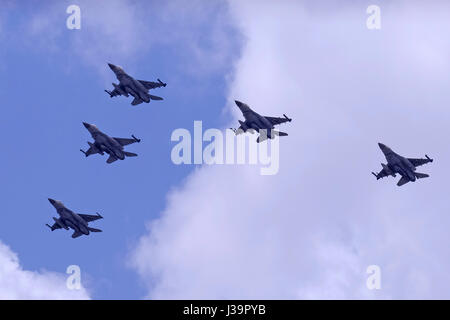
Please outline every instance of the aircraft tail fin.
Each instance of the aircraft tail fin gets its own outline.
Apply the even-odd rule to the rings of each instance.
[[[152,95],[149,95],[150,99],[153,100],[163,100],[163,98],[161,97],[156,96]]]
[[[142,103],[144,103],[142,102],[144,101],[139,98],[134,98],[131,104],[134,106],[138,105]]]
[[[136,153],[126,152],[124,152],[125,156],[130,157],[135,157],[138,155]]]
[[[417,179],[420,179],[425,178],[430,176],[427,174],[415,172],[416,173],[414,173]]]
[[[102,230],[94,228],[89,227],[88,230],[91,232],[102,232]]]
[[[264,141],[268,139],[267,135],[259,135],[256,141],[257,141],[257,143],[263,142]]]
[[[78,231],[76,231],[72,234],[72,238],[76,238],[84,234]]]
[[[401,176],[403,177],[398,181],[397,186],[401,186],[411,181],[406,177]]]
[[[111,155],[110,156],[107,160],[106,162],[109,164],[114,162],[119,159]]]

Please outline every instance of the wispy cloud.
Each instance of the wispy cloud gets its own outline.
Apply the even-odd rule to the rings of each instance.
[[[202,74],[219,70],[224,67],[229,60],[233,51],[229,50],[236,41],[226,41],[225,35],[231,29],[231,23],[226,19],[228,11],[223,2],[207,2],[199,0],[187,2],[177,0],[166,2],[111,0],[88,1],[84,0],[78,2],[81,12],[81,30],[69,30],[65,28],[65,20],[68,16],[64,11],[70,3],[55,1],[44,4],[37,12],[33,12],[26,28],[33,41],[34,45],[38,44],[41,49],[52,51],[61,50],[80,58],[89,65],[97,68],[102,73],[109,72],[105,67],[105,61],[136,67],[136,61],[151,60],[159,50],[176,50],[177,59],[173,63],[182,65],[183,71],[195,74]]]

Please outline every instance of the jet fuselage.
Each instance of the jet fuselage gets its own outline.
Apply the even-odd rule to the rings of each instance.
[[[124,148],[121,144],[114,139],[102,132],[95,126],[87,123],[82,124],[87,128],[95,142],[93,144],[99,151],[104,152],[117,158],[118,159],[123,160],[125,159]]]
[[[406,158],[395,153],[388,147],[383,144],[379,143],[379,146],[385,156],[387,162],[387,166],[392,173],[397,173],[404,177],[409,179],[409,181],[414,182],[416,179],[415,173],[416,169],[414,165]]]
[[[117,79],[119,80],[119,85],[112,84],[116,87],[119,87],[121,91],[131,95],[135,98],[140,99],[147,103],[150,102],[150,96],[148,93],[148,89],[140,82],[129,75],[121,68],[115,65],[109,64],[110,67],[115,74]]]
[[[236,101],[236,105],[238,106],[242,113],[245,119],[245,122],[239,121],[240,125],[239,129],[242,129],[245,133],[249,129],[253,129],[258,132],[261,130],[267,130],[267,137],[271,139],[271,132],[274,127],[271,122],[264,117],[260,115],[256,112],[250,109],[250,107],[242,102]]]

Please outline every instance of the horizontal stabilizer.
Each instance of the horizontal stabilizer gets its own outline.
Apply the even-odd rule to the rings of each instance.
[[[163,100],[163,98],[161,97],[156,96],[152,95],[149,95],[150,99],[153,100]]]
[[[102,230],[89,227],[88,230],[91,232],[102,232]]]
[[[427,174],[415,172],[416,173],[414,173],[417,179],[419,179],[429,177],[429,175]]]
[[[126,152],[124,152],[125,156],[130,157],[135,157],[138,155],[136,153]]]
[[[274,131],[273,133],[279,136],[288,136],[288,134],[284,132],[278,131]]]

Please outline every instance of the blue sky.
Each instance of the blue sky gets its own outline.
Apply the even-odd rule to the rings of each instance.
[[[37,7],[30,3],[11,4],[6,19],[2,21],[2,36],[0,90],[3,108],[0,132],[4,139],[5,155],[2,160],[2,223],[0,227],[1,239],[17,253],[24,268],[34,270],[45,269],[63,273],[70,264],[80,265],[86,285],[94,298],[139,298],[144,296],[144,287],[139,285],[138,276],[127,266],[129,251],[146,229],[144,223],[158,216],[164,207],[168,191],[178,185],[195,166],[175,166],[170,159],[170,151],[174,144],[170,140],[171,132],[178,127],[192,129],[194,120],[203,120],[205,126],[220,127],[229,119],[221,111],[226,101],[225,75],[231,70],[231,58],[226,56],[222,65],[206,66],[186,49],[185,40],[166,40],[163,34],[142,33],[165,42],[158,45],[141,46],[127,54],[115,54],[125,45],[135,45],[132,41],[127,43],[115,42],[113,33],[106,41],[109,52],[101,47],[95,48],[101,57],[92,57],[96,64],[77,53],[97,44],[91,43],[86,33],[97,33],[95,22],[83,21],[84,13],[92,7],[81,4],[82,30],[69,30],[65,28],[66,8],[73,1],[53,1]],[[168,83],[167,87],[155,90],[155,94],[164,97],[164,101],[132,107],[130,99],[122,97],[110,99],[103,89],[111,89],[111,82],[117,82],[107,65],[107,61],[123,66],[126,71],[140,79],[154,81],[159,78]],[[85,159],[79,149],[86,149],[91,138],[81,121],[94,123],[107,134],[118,137],[129,137],[132,133],[143,140],[140,144],[129,146],[129,151],[138,153],[139,157],[106,165],[106,157],[94,156]],[[48,197],[62,200],[73,211],[83,213],[99,212],[106,218],[94,224],[105,232],[73,240],[67,231],[50,232],[43,224],[51,222],[56,213],[47,200]],[[178,22],[188,37],[195,37],[199,51],[210,45],[211,32],[207,26],[215,24],[214,19],[227,13],[222,4],[216,3],[214,14],[205,17],[197,24]],[[135,25],[152,30],[158,18],[154,3],[140,7],[146,11],[146,21],[140,21]],[[49,14],[44,28],[38,32],[28,31],[34,16],[42,14],[41,10],[55,13],[56,20]],[[224,28],[231,46],[238,43],[232,30]],[[161,28],[170,30],[173,20],[169,19]],[[195,20],[199,13],[193,9],[191,18]],[[111,14],[120,21],[120,11]],[[56,36],[49,40],[44,38],[53,32]],[[103,24],[118,23],[112,20]]]

